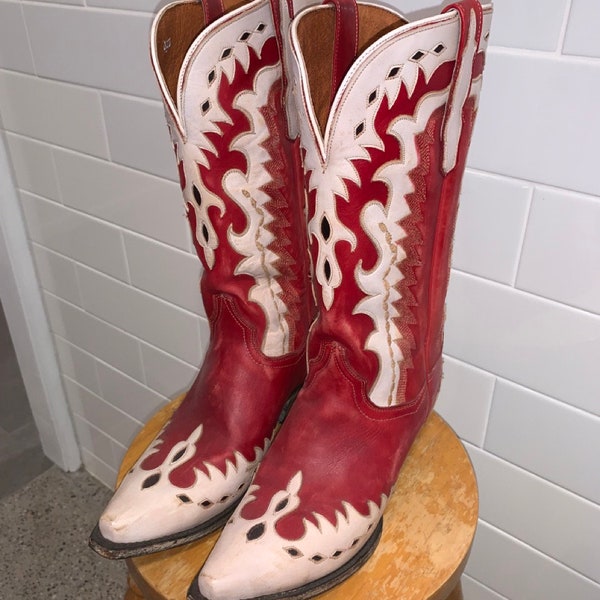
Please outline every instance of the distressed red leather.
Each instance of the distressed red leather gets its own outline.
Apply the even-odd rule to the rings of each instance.
[[[312,47],[305,60],[302,50],[317,40],[299,38],[315,25],[333,22],[322,17],[327,7],[309,8],[292,22],[292,46],[298,63],[295,78],[299,106],[307,107],[300,120],[300,136],[308,201],[307,217],[317,318],[310,331],[308,346],[308,376],[292,409],[257,471],[250,488],[189,592],[192,598],[214,600],[245,598],[307,598],[349,574],[353,565],[361,563],[376,544],[380,519],[409,449],[433,407],[441,384],[444,306],[449,277],[451,248],[461,183],[475,115],[491,12],[474,0],[466,0],[450,7],[439,17],[383,31],[354,62],[334,92],[326,127],[311,102],[320,58]],[[351,35],[352,19],[342,18],[357,7],[337,11],[336,39]],[[357,13],[375,20],[378,15],[359,3]],[[345,6],[353,0],[340,0],[335,6]],[[314,36],[327,36],[321,29]]]
[[[305,347],[313,306],[308,274],[306,227],[298,142],[288,139],[283,97],[281,55],[268,1],[251,2],[225,13],[221,0],[204,0],[200,11],[189,2],[176,2],[162,10],[153,27],[153,58],[177,158],[179,175],[194,246],[204,268],[200,289],[210,328],[210,342],[199,374],[178,409],[123,482],[103,514],[92,539],[97,550],[115,557],[131,556],[190,541],[215,529],[241,498],[258,463],[269,444],[284,405],[302,384],[306,373]],[[177,19],[204,18],[204,26],[181,57],[164,55],[180,45],[171,37],[187,25]],[[165,71],[179,67],[179,75]]]

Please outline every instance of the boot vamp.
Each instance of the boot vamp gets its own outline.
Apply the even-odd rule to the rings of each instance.
[[[165,537],[187,530],[211,519],[231,506],[241,497],[268,445],[282,408],[296,386],[300,385],[304,372],[304,361],[301,353],[277,360],[263,357],[247,342],[250,334],[246,328],[224,335],[223,327],[215,337],[197,379],[170,421],[154,440],[122,482],[100,519],[99,525],[102,536],[115,543],[130,543]]]
[[[202,594],[211,600],[251,598],[297,588],[331,574],[353,560],[373,536],[400,468],[421,425],[427,416],[429,403],[427,389],[412,403],[383,409],[372,404],[365,395],[364,385],[347,367],[344,350],[336,343],[325,348],[320,367],[311,366],[311,375],[276,439],[259,467],[250,489],[227,526],[200,574],[198,585]]]

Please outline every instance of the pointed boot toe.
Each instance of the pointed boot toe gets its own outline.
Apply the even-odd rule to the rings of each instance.
[[[192,541],[212,532],[224,523],[242,496],[251,475],[263,454],[263,449],[255,448],[254,461],[249,462],[239,453],[234,454],[233,460],[226,462],[226,468],[222,470],[204,461],[194,460],[197,449],[194,443],[177,444],[158,467],[147,469],[160,443],[156,442],[146,452],[127,475],[107,506],[90,538],[91,547],[104,556],[111,558],[123,558],[160,550]]]
[[[278,423],[282,410],[306,376],[305,345],[312,312],[308,273],[306,229],[299,146],[287,137],[281,52],[268,0],[229,3],[176,1],[161,9],[152,26],[151,58],[163,100],[177,162],[183,198],[195,248],[203,267],[201,293],[210,330],[210,342],[196,381],[164,430],[160,433],[121,484],[89,540],[94,549],[108,558],[123,558],[161,550],[197,539],[213,531],[225,521],[246,489]]]
[[[477,106],[492,6],[482,7],[477,0],[462,0],[446,8],[441,15],[411,23],[386,9],[350,0],[334,0],[335,7],[321,5],[308,8],[294,18],[290,30],[295,61],[294,84],[299,106],[306,110],[299,119],[308,192],[308,226],[318,317],[309,333],[307,377],[295,403],[255,475],[253,481],[189,592],[189,600],[307,600],[338,584],[358,569],[375,549],[381,533],[383,511],[414,440],[433,407],[440,386],[442,338],[452,236],[462,175]]]
[[[300,507],[301,501],[302,475],[296,472],[285,488],[274,493],[268,492],[266,512],[245,515],[244,508],[256,501],[257,486],[252,487],[228,523],[198,576],[189,589],[188,596],[189,600],[275,600],[283,598],[297,600],[311,597],[329,589],[347,578],[360,568],[372,554],[380,538],[382,529],[381,510],[375,503],[370,503],[367,514],[361,514],[348,504],[340,507],[333,522],[313,512],[313,519],[307,519]],[[299,525],[302,532],[298,535],[291,535],[286,531]]]
[[[344,561],[326,564],[319,570],[307,561],[302,565],[295,561],[293,556],[286,550],[287,556],[281,554],[281,547],[274,547],[274,552],[260,551],[258,553],[252,550],[239,557],[239,562],[233,561],[229,548],[218,555],[212,556],[192,583],[188,592],[188,600],[299,600],[310,598],[326,591],[351,576],[369,559],[376,547],[382,532],[381,520],[373,533],[362,545],[355,548],[355,552]]]

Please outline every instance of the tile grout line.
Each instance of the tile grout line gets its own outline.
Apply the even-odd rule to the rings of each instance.
[[[492,390],[489,407],[488,406],[486,417],[481,446],[479,447],[483,450],[485,449],[490,419],[494,402],[494,397],[496,389],[498,382],[498,376],[496,376],[493,383]]]
[[[541,550],[513,535],[508,533],[499,527],[479,517],[479,522],[484,524],[502,537],[506,538],[513,543],[521,546],[542,558],[547,560],[556,566],[561,567],[591,584],[600,590],[600,583],[590,577],[571,567]]]
[[[38,76],[38,69],[36,63],[32,45],[31,42],[31,37],[29,29],[25,15],[24,5],[22,1],[19,5],[21,15],[26,34],[28,48],[29,50],[32,63],[33,70],[36,77]]]
[[[103,157],[92,154],[79,149],[70,148],[41,138],[37,138],[25,133],[8,129],[5,126],[0,129],[6,133],[13,136],[46,146],[53,151],[57,151],[95,161],[98,161],[112,166],[117,169],[123,169],[136,174],[147,176],[165,183],[173,184],[179,190],[179,186],[174,172],[172,180],[148,171],[144,171],[138,168]]]
[[[90,455],[95,459],[102,463],[102,465],[114,473],[115,477],[116,477],[118,473],[116,469],[110,465],[109,465],[92,451],[89,449],[82,446],[82,450]],[[86,471],[92,476],[99,481],[104,485],[107,484],[99,478],[94,472],[88,470],[88,468],[84,460],[84,466]]]
[[[535,186],[531,186],[528,194],[526,215],[524,221],[517,245],[518,250],[517,255],[517,259],[515,262],[511,276],[511,286],[515,289],[522,289],[517,287],[518,274],[520,269],[522,257],[527,231],[529,227],[529,223],[532,207],[534,195],[536,190]]]
[[[98,400],[120,413],[124,416],[135,422],[139,426],[143,426],[144,424],[136,418],[97,394],[86,387],[71,377],[63,373],[62,372],[62,376],[68,381],[83,389],[93,396]],[[80,416],[79,413],[70,407],[72,411]]]
[[[123,13],[134,14],[138,14],[141,16],[153,15],[154,11],[145,11],[137,9],[121,9],[113,7],[91,6],[84,0],[86,4],[80,5],[65,4],[58,2],[54,2],[50,3],[37,0],[21,0],[21,4],[31,6],[55,9],[64,9],[76,11],[83,11],[90,10],[98,13],[111,14],[122,16]]]
[[[563,56],[564,45],[571,13],[572,8],[573,0],[567,0],[564,13],[556,49],[554,53],[557,56]]]
[[[554,397],[545,392],[516,381],[504,375],[495,373],[484,368],[469,362],[446,351],[443,353],[448,357],[458,361],[470,367],[472,367],[482,372],[494,376],[498,382],[498,380],[506,382],[527,391],[531,392],[563,407],[581,414],[582,417],[596,419],[600,419],[600,415],[594,413],[590,411],[574,405],[566,401]]]
[[[159,347],[152,343],[142,339],[135,335],[121,328],[116,325],[86,311],[82,307],[78,306],[50,291],[44,289],[44,292],[50,296],[87,315],[116,330],[120,333],[125,335],[135,341],[140,341],[149,346],[159,351],[193,369],[197,369],[198,366],[187,362],[187,361],[172,354],[166,350]],[[52,331],[53,334],[58,336],[70,344],[114,368],[117,368],[105,361],[97,357],[90,352],[78,346],[63,336],[59,333]],[[130,374],[128,376],[135,380]]]
[[[468,166],[465,173],[473,173],[503,180],[509,182],[523,184],[541,189],[579,195],[586,197],[591,200],[596,201],[600,200],[600,195],[593,193],[554,185],[520,177]]]
[[[77,418],[88,426],[107,438],[112,442],[120,446],[122,449],[127,450],[127,447],[122,443],[117,440],[108,433],[101,429],[96,425],[91,422],[84,416],[77,413],[73,413],[77,415]]]
[[[52,199],[22,188],[18,188],[18,192],[30,195],[37,200],[41,200],[57,207],[99,223],[110,228],[142,239],[145,241],[151,242],[168,250],[175,251],[188,257],[191,254],[186,249],[180,248],[142,233],[132,230],[92,214],[80,210]],[[66,256],[61,253],[47,247],[47,249],[62,256]],[[31,240],[43,246],[45,245]]]
[[[597,67],[600,65],[600,58],[580,55],[573,55],[558,53],[553,50],[547,51],[522,48],[517,47],[497,46],[490,46],[488,51],[490,55],[505,56],[509,56],[515,58],[536,58],[542,60],[548,60],[556,63],[571,64],[584,64]]]
[[[104,143],[107,157],[107,161],[112,164],[115,164],[113,160],[112,155],[109,138],[108,130],[105,113],[104,105],[101,92],[98,89],[95,94],[98,103],[100,115],[102,126],[102,130],[104,137],[103,141]]]
[[[530,470],[525,467],[515,463],[487,449],[479,447],[475,444],[461,438],[461,440],[469,452],[468,447],[487,455],[502,464],[502,468],[506,468],[513,469],[521,474],[540,482],[569,497],[569,502],[574,500],[585,504],[590,508],[600,510],[600,504],[569,489],[560,484],[553,481],[540,474]]]
[[[104,94],[123,96],[131,99],[148,103],[151,102],[158,106],[163,106],[159,97],[154,97],[142,96],[138,94],[105,88],[88,84],[53,78],[48,76],[41,75],[4,67],[0,67],[0,74],[5,73],[11,74],[62,86],[67,87],[77,88],[81,90],[86,90],[91,92],[95,91]]]
[[[531,299],[535,299],[543,303],[549,304],[557,308],[590,317],[594,319],[600,319],[600,314],[594,312],[590,310],[538,294],[520,288],[512,287],[511,285],[481,276],[452,266],[452,271],[474,280],[488,284],[492,287],[499,288],[521,296],[525,296]]]
[[[109,279],[112,283],[120,285],[139,293],[146,298],[157,301],[165,307],[167,307],[184,312],[188,316],[196,318],[194,319],[201,318],[208,319],[206,317],[158,296],[152,293],[121,280],[94,267],[81,263],[75,259],[70,259],[76,262],[78,268],[82,268],[91,271],[96,275]],[[87,312],[94,314],[86,309],[82,301],[82,308]]]
[[[479,585],[489,591],[496,595],[503,600],[509,600],[508,598],[487,585],[483,583],[478,579],[472,575],[469,575],[463,572],[463,576],[468,579],[470,579],[474,581]]]

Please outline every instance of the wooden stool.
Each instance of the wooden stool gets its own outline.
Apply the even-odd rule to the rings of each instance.
[[[382,538],[372,558],[355,574],[343,583],[320,596],[320,600],[463,600],[460,578],[466,563],[474,535],[478,516],[478,497],[476,481],[470,460],[457,436],[437,414],[433,413],[421,431],[403,467],[397,485],[384,514],[384,525]],[[218,537],[217,532],[201,540],[181,547],[150,555],[126,560],[130,584],[124,600],[185,600],[188,587],[204,562]],[[118,476],[118,484],[181,402],[181,396],[159,411],[136,437],[124,458]]]

